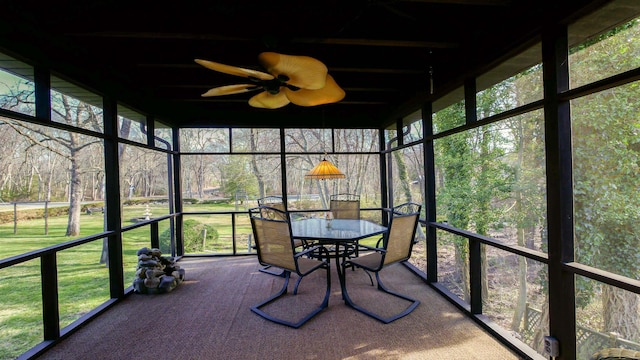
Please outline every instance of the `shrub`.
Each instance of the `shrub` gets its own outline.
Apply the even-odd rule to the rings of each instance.
[[[17,222],[29,220],[42,219],[44,218],[44,208],[40,209],[26,209],[22,210],[18,209],[16,216]],[[48,217],[54,217],[68,215],[69,209],[68,207],[49,207],[48,210]],[[0,212],[0,224],[6,223],[10,223],[14,221],[14,215],[13,211],[8,211],[4,212]]]
[[[217,230],[210,225],[202,223],[193,219],[186,219],[183,224],[184,249],[185,253],[195,253],[213,249],[214,242],[218,240],[219,236]],[[160,244],[162,249],[168,249],[170,246],[170,228],[160,234]],[[202,235],[204,230],[206,230],[206,241],[203,241]]]
[[[202,204],[228,204],[232,201],[229,199],[210,199],[208,200],[203,200],[199,203]]]

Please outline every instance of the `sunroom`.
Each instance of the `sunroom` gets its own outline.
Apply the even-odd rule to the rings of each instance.
[[[135,294],[133,287],[139,248],[156,248],[187,268],[186,279],[205,287],[203,273],[224,269],[230,273],[210,280],[225,301],[213,318],[225,319],[225,312],[251,312],[231,301],[234,290],[267,296],[270,288],[250,286],[260,281],[278,283],[278,278],[260,272],[248,211],[264,196],[281,196],[290,214],[320,217],[328,213],[331,194],[358,194],[362,219],[385,224],[384,210],[409,201],[422,205],[411,258],[391,277],[408,281],[420,295],[435,294],[516,359],[586,359],[601,350],[640,352],[640,200],[637,196],[640,147],[640,3],[630,0],[582,1],[556,5],[553,1],[479,1],[365,1],[343,4],[330,2],[258,4],[227,2],[140,5],[87,1],[69,5],[44,4],[36,8],[10,0],[0,18],[0,302],[0,359],[69,356],[69,344],[102,319],[120,315],[130,299],[169,307],[186,290],[180,286],[168,294]],[[249,69],[262,50],[309,56],[321,60],[347,96],[334,102],[304,106],[293,103],[274,109],[255,108],[246,93],[201,98],[208,89],[242,83],[242,77],[205,68],[192,61],[201,58]],[[341,354],[335,350],[309,353],[313,358],[430,358],[430,353],[402,344],[393,349],[373,348]],[[354,312],[344,312],[342,300],[336,297],[317,320],[295,330],[303,338],[319,337],[317,324],[347,316],[355,324],[368,324]],[[391,338],[435,320],[416,312],[366,335]],[[304,176],[324,158],[338,167],[345,178],[319,180]],[[144,354],[112,344],[113,354],[96,354],[97,359]],[[174,336],[202,341],[216,336],[195,331]],[[403,334],[425,343],[439,331]],[[203,353],[168,353],[164,356],[195,358]],[[248,338],[233,344],[253,351]],[[198,302],[194,314],[206,312],[206,302]],[[462,351],[451,345],[450,359]],[[220,344],[220,357],[231,356]],[[423,300],[421,311],[434,307]],[[169,329],[181,320],[170,318]]]

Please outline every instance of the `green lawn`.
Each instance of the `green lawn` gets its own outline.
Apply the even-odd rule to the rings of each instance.
[[[0,360],[13,359],[42,341],[42,307],[39,258],[0,270],[0,348]],[[60,327],[63,328],[110,298],[108,269],[105,264],[99,264],[104,240],[97,240],[57,253],[60,315]],[[48,222],[48,236],[45,232],[43,219],[18,222],[16,235],[13,223],[0,224],[0,258],[5,258],[44,248],[101,232],[104,226],[104,216],[100,213],[81,215],[81,235],[75,238],[65,237],[67,216],[50,218]],[[208,236],[203,239],[205,246],[200,253],[213,254],[233,254],[233,230],[231,224],[232,214],[216,214],[212,215],[185,215],[185,220],[192,219],[212,226],[218,233],[217,239]],[[143,226],[123,233],[123,256],[124,288],[129,287],[134,279],[137,263],[137,250],[150,244],[150,226]],[[256,251],[250,248],[249,237],[252,233],[249,217],[245,214],[236,214],[236,225],[237,253],[244,253]],[[143,205],[124,207],[123,226],[134,224],[133,219],[141,216],[147,208]],[[234,211],[235,205],[199,204],[189,206],[189,211]],[[153,218],[169,213],[166,206],[158,205],[149,207]],[[158,223],[160,233],[169,228],[169,220]],[[362,242],[374,246],[378,236]]]
[[[43,340],[42,319],[42,306],[40,276],[40,260],[36,259],[0,270],[0,345],[0,359],[13,359]],[[63,328],[109,299],[109,278],[107,266],[99,263],[104,240],[99,239],[89,243],[59,252],[57,258],[59,287],[60,327]],[[91,215],[81,215],[81,235],[73,238],[65,237],[67,216],[48,218],[48,235],[45,235],[44,219],[18,222],[16,235],[13,223],[0,224],[0,258],[5,258],[44,248],[79,238],[102,232],[104,224],[102,213],[95,213]],[[150,226],[144,226],[123,233],[123,251],[124,287],[130,286],[134,278],[137,265],[137,250],[145,246],[150,246]],[[223,252],[231,248],[231,215],[209,215],[198,217],[202,221],[211,221],[221,235],[215,249]],[[131,225],[133,218],[142,216],[146,208],[142,205],[124,207],[123,226]],[[204,205],[193,211],[225,211],[234,210],[234,206]],[[161,216],[168,213],[168,208],[162,205],[149,207],[153,217]],[[251,232],[247,216],[238,216],[245,219],[238,222],[238,231],[244,233]],[[169,227],[169,220],[160,222],[160,232]]]

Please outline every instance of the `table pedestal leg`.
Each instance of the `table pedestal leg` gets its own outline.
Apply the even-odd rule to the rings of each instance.
[[[335,255],[337,271],[340,283],[342,299],[346,301],[345,294],[345,275],[342,268],[342,263],[340,260],[344,261],[346,257],[346,246],[345,247],[345,252],[341,256],[340,249],[340,244],[336,242],[336,255]]]

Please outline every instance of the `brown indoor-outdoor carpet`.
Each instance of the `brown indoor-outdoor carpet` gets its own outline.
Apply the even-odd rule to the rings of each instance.
[[[420,300],[421,304],[409,315],[389,324],[384,324],[345,305],[341,298],[337,273],[332,269],[332,294],[327,308],[300,328],[294,329],[267,321],[251,311],[251,307],[280,289],[285,279],[259,272],[260,266],[256,257],[224,258],[185,258],[177,263],[186,271],[186,280],[170,293],[150,295],[132,294],[45,353],[39,359],[255,359],[516,359],[519,358],[400,264],[390,266],[380,273],[387,286]],[[292,275],[288,296],[265,309],[275,314],[294,320],[297,314],[319,305],[325,290],[324,271],[320,270],[302,279],[298,295],[291,295],[297,275]],[[347,272],[347,284],[354,301],[383,313],[395,310],[406,305],[402,300],[383,294],[370,284],[367,275],[361,270]]]

